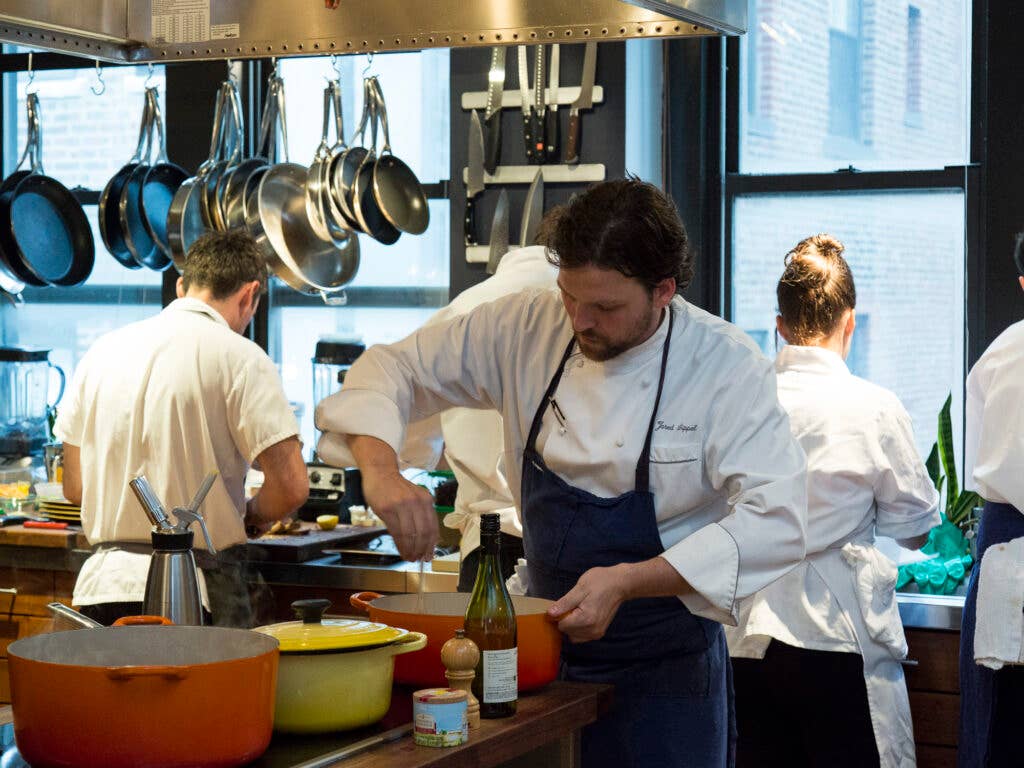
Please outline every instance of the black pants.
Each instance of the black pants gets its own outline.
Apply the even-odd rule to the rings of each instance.
[[[862,658],[859,654],[809,650],[794,647],[772,640],[763,660],[733,658],[738,736],[736,766],[766,768],[869,768],[880,764],[870,717]]]
[[[518,559],[524,557],[524,551],[522,539],[505,533],[500,533],[500,566],[503,579],[507,580],[513,575]],[[480,559],[480,548],[478,547],[464,557],[460,565],[460,573],[457,591],[462,592],[472,592]]]

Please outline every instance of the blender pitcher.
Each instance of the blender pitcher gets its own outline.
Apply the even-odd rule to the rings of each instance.
[[[50,440],[49,417],[63,395],[66,381],[64,371],[48,360],[49,350],[0,347],[0,457],[9,459],[42,454],[44,445]],[[59,388],[56,399],[49,403],[50,371],[55,371],[59,378]]]

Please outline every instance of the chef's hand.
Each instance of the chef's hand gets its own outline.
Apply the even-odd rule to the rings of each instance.
[[[573,588],[548,609],[548,616],[558,622],[558,628],[574,643],[596,640],[603,636],[622,603],[627,598],[621,571],[624,566],[592,568],[584,573]]]
[[[408,481],[399,473],[396,454],[386,443],[370,436],[358,435],[349,437],[349,445],[361,471],[363,495],[375,514],[383,520],[394,540],[402,557],[407,561],[430,560],[439,539],[438,520],[432,497],[427,490]]]

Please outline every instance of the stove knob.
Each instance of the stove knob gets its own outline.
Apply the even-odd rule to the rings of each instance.
[[[342,482],[342,474],[337,472],[331,474],[330,480],[330,484],[336,486],[340,486]]]
[[[309,474],[309,481],[312,483],[319,483],[321,480],[321,475],[318,471],[314,471]]]

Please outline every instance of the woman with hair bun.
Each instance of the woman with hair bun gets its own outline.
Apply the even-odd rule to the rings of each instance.
[[[739,766],[875,766],[904,768],[915,765],[914,740],[907,693],[900,662],[907,649],[894,595],[896,568],[874,545],[876,534],[892,537],[913,550],[924,544],[929,530],[939,523],[938,497],[915,447],[909,415],[894,394],[851,374],[845,363],[856,326],[856,289],[841,243],[831,235],[821,234],[802,240],[788,255],[777,288],[777,330],[786,343],[775,358],[779,400],[789,416],[791,429],[807,455],[808,472],[807,556],[797,568],[744,602],[738,627],[726,628],[735,674]]]

